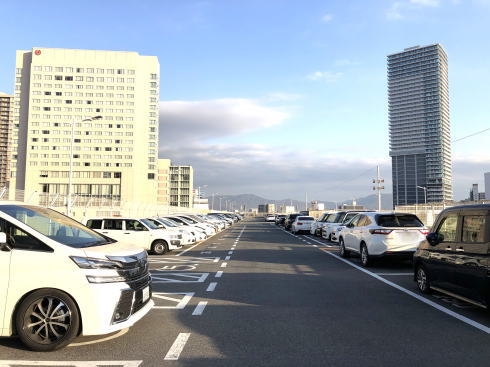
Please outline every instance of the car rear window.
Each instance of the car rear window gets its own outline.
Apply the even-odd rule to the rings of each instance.
[[[388,215],[377,215],[376,220],[378,225],[384,227],[424,227],[423,223],[419,220],[417,216],[408,214],[392,214]]]
[[[298,217],[298,221],[314,221],[314,218],[312,217],[300,216],[302,217]]]

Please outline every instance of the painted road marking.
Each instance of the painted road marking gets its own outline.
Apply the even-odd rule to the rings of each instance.
[[[227,256],[226,255],[225,260],[230,260],[231,256]]]
[[[178,255],[176,255],[171,257],[153,258],[149,258],[148,261],[150,263],[161,263],[166,264],[164,263],[178,264],[189,263],[193,264],[202,263],[207,263],[218,262],[220,259],[220,257],[194,257],[182,258],[174,257]]]
[[[206,290],[206,291],[210,292],[214,291],[217,285],[217,282],[211,282]]]
[[[155,302],[155,306],[153,306],[153,309],[183,309],[194,295],[194,292],[169,293],[157,292],[153,292],[152,297]],[[176,305],[164,306],[159,306],[158,303],[160,303],[159,300],[170,301],[170,303],[174,303]],[[174,297],[178,295],[184,295],[180,298]]]
[[[225,262],[224,261],[221,265],[222,269],[223,268],[227,267],[227,263]]]
[[[233,253],[233,252],[231,249],[229,252],[228,250],[228,255],[234,254]]]
[[[223,271],[218,271],[215,276],[216,277],[218,278],[222,276],[223,275]]]
[[[125,328],[112,335],[98,339],[88,341],[84,342],[78,342],[69,344],[68,347],[73,347],[87,345],[95,344],[103,342],[110,340],[115,339],[124,335],[129,331],[129,328]]]
[[[203,312],[207,304],[207,301],[202,301],[198,303],[198,304],[194,310],[192,314],[193,315],[202,315]]]
[[[192,271],[197,269],[197,264],[189,265],[191,264],[187,265],[168,265],[155,269],[150,269],[150,271],[159,271],[163,272],[172,271]]]
[[[113,366],[130,367],[137,367],[141,365],[143,361],[142,360],[138,361],[44,361],[12,360],[0,360],[0,367],[27,366],[52,366],[75,367],[97,367],[108,366],[115,367]]]
[[[199,253],[203,254],[210,254],[213,252],[209,251],[203,251]]]
[[[152,282],[155,283],[201,283],[205,281],[209,274],[210,273],[171,273],[155,274],[155,272],[152,272]]]
[[[335,258],[380,281],[430,306],[469,325],[474,327],[490,335],[490,328],[455,312],[442,306],[437,303],[430,300],[396,284],[382,277],[348,261],[335,254],[331,253],[332,252],[322,251]]]
[[[180,333],[170,348],[165,357],[164,360],[178,360],[180,355],[184,348],[191,334],[189,333]]]

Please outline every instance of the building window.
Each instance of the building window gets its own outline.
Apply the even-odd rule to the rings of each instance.
[[[73,76],[65,76],[65,81],[73,81]]]
[[[155,174],[153,173],[148,173],[148,179],[154,179],[155,178]]]

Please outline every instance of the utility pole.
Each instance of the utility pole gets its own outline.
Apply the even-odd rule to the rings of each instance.
[[[380,176],[380,172],[379,165],[377,167],[377,175],[376,179],[374,179],[371,181],[375,184],[372,189],[377,191],[378,203],[378,211],[381,211],[381,190],[383,190],[386,188],[383,186],[381,186],[381,183],[384,183],[384,178],[383,180]]]
[[[305,192],[305,211],[309,210],[308,209],[308,205],[307,192]]]

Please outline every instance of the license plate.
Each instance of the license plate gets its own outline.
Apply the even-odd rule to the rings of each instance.
[[[149,299],[150,295],[150,290],[149,286],[145,288],[142,291],[142,301],[145,302]]]

